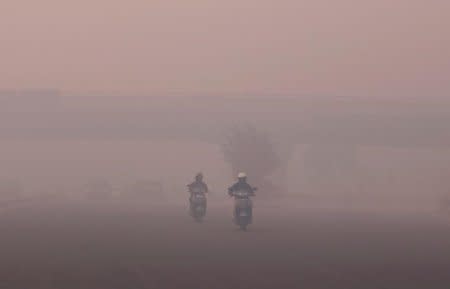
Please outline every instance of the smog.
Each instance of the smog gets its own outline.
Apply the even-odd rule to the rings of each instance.
[[[148,289],[189,288],[228,289],[233,288],[378,289],[442,289],[450,287],[450,49],[448,3],[433,1],[362,1],[189,1],[67,1],[42,0],[32,4],[7,0],[0,10],[0,186],[0,289]]]

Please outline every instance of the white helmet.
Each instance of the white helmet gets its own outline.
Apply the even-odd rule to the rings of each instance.
[[[238,177],[239,179],[244,178],[248,177],[247,176],[246,173],[242,172],[241,171],[238,175]]]

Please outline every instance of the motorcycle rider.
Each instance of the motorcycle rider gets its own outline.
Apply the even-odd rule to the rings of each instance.
[[[248,192],[249,196],[254,196],[255,194],[255,188],[251,186],[251,185],[247,183],[247,177],[246,173],[242,172],[238,174],[238,181],[228,189],[228,193],[231,197],[235,196],[234,193],[238,191],[244,191]],[[238,212],[238,208],[235,208],[235,217],[237,216]]]
[[[208,187],[204,181],[203,180],[203,175],[200,171],[195,177],[195,181],[188,185],[189,193],[190,191],[190,196],[189,201],[190,199],[190,204],[192,207],[192,200],[194,192],[194,188],[196,188],[200,191],[204,193],[208,193]]]

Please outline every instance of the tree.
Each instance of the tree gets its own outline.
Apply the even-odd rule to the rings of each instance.
[[[269,182],[267,178],[278,168],[281,162],[273,144],[268,134],[251,126],[246,126],[244,127],[236,127],[230,131],[225,143],[222,145],[222,149],[225,161],[230,164],[233,175],[236,175],[242,171],[247,173],[251,179],[252,183],[258,184],[263,191],[273,190],[271,182]]]

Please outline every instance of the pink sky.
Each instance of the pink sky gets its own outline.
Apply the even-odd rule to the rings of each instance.
[[[444,0],[211,0],[124,0],[120,1],[106,0],[2,0],[0,4],[0,89],[23,88],[58,88],[70,91],[100,91],[145,94],[208,94],[279,93],[325,95],[396,96],[450,96],[450,1]]]

